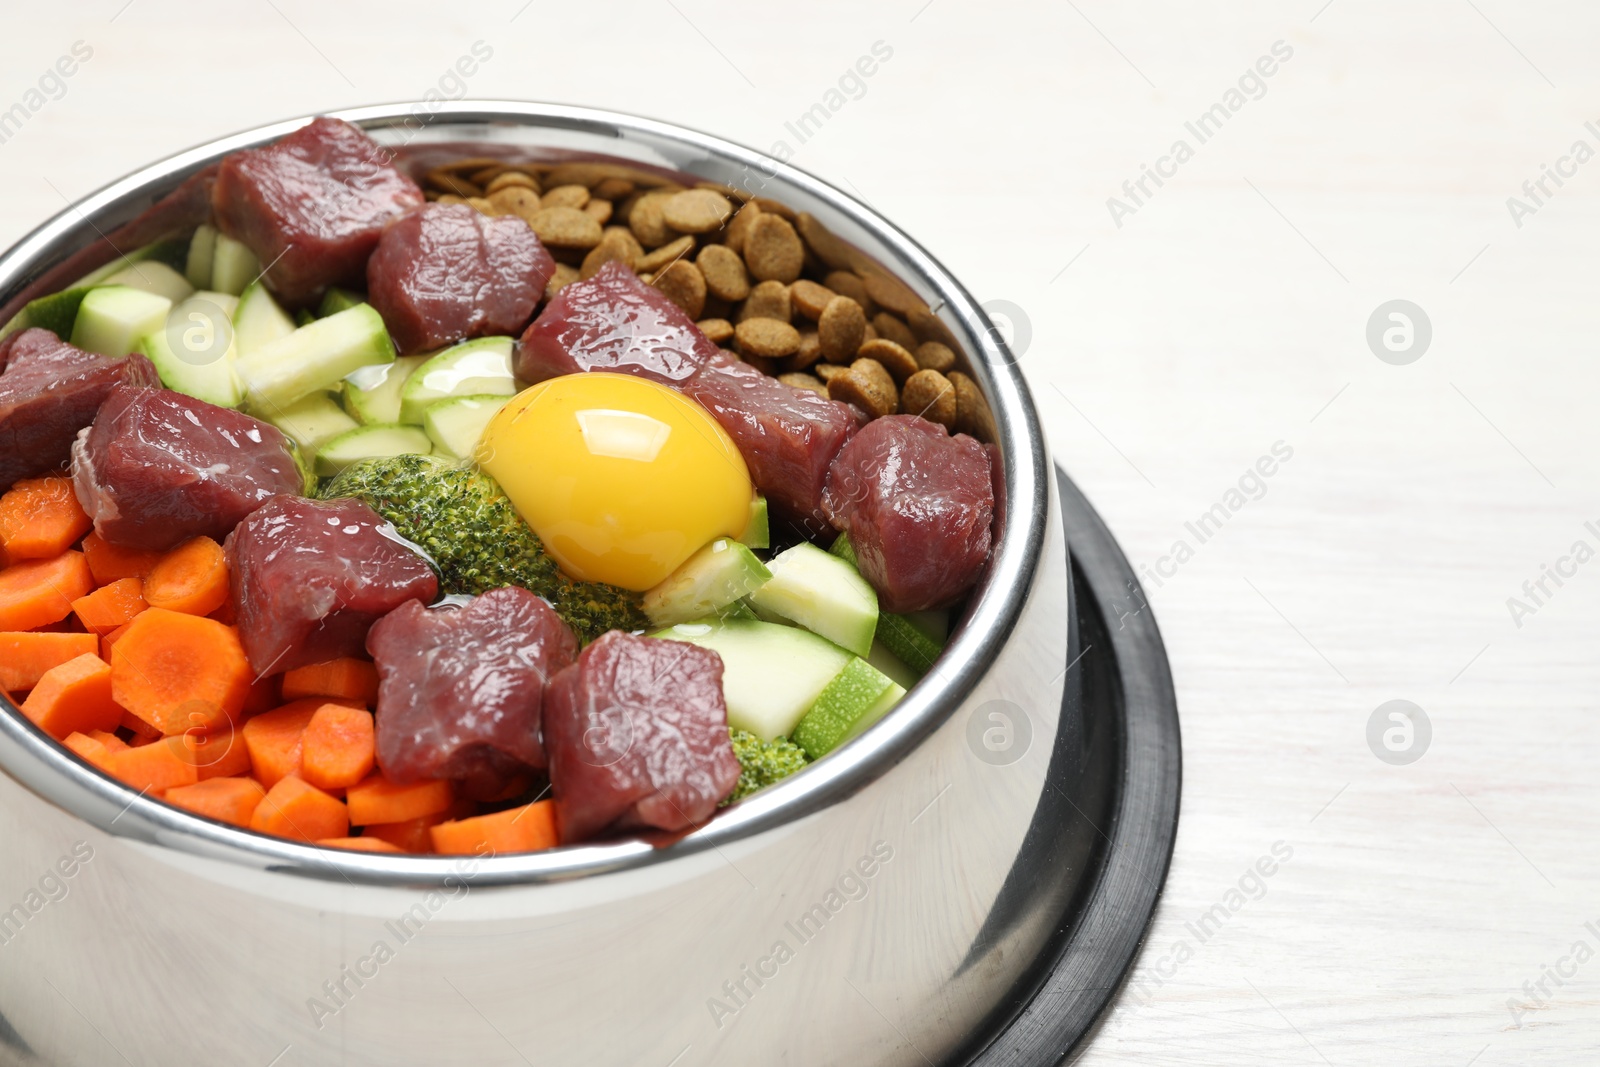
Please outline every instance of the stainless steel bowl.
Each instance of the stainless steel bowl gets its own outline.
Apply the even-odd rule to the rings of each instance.
[[[140,796],[77,761],[15,714],[0,716],[0,1047],[48,1064],[484,1064],[497,1063],[907,1065],[944,1061],[1002,1006],[999,998],[1032,967],[1048,932],[1043,919],[1016,922],[1015,893],[1053,860],[1023,846],[1030,821],[1050,786],[1046,771],[1058,731],[1071,628],[1068,569],[1045,440],[1022,377],[974,300],[932,257],[884,218],[818,179],[735,144],[656,121],[581,108],[512,102],[369,107],[342,113],[387,145],[481,144],[494,150],[606,155],[743,186],[812,213],[917,289],[960,342],[995,412],[1004,464],[1004,528],[986,578],[940,665],[883,723],[806,772],[740,805],[668,848],[618,844],[475,860],[332,853],[226,828]],[[300,118],[227,137],[150,166],[92,195],[42,226],[0,258],[0,306],[226,153],[273,140],[304,124]],[[1008,881],[1006,922],[990,922]]]

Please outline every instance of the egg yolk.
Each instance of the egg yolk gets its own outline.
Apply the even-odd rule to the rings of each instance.
[[[657,585],[700,548],[719,536],[740,537],[748,526],[754,492],[744,460],[732,440],[702,407],[671,389],[646,379],[607,373],[583,373],[554,378],[523,391],[496,415],[481,440],[477,460],[496,481],[569,577],[641,591]]]

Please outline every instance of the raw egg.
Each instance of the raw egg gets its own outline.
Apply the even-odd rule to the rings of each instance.
[[[498,413],[482,436],[477,459],[482,468],[495,479],[565,572],[573,578],[642,591],[657,585],[696,551],[717,537],[741,537],[749,522],[754,491],[744,460],[730,437],[702,407],[668,387],[641,378],[609,373],[581,373],[554,378],[523,391]]]

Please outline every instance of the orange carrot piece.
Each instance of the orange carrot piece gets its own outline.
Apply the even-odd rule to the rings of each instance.
[[[245,776],[251,775],[252,764],[248,748],[241,731],[228,724],[211,731],[192,730],[176,737],[181,738],[180,754],[194,765],[201,781],[218,778]]]
[[[427,781],[409,785],[395,785],[379,774],[375,774],[356,785],[349,787],[347,797],[353,824],[360,826],[374,824],[397,823],[430,815],[447,810],[453,802],[453,791],[449,782],[444,780]]]
[[[102,730],[91,730],[86,732],[86,736],[101,743],[110,752],[123,751],[130,747],[123,739],[113,732]]]
[[[125,578],[109,584],[73,602],[73,610],[86,630],[95,635],[106,635],[126,625],[149,605],[142,594],[143,582],[138,578]]]
[[[130,744],[135,747],[151,743],[163,736],[158,729],[124,709],[119,726],[130,731],[134,736]]]
[[[18,631],[34,629],[63,620],[71,613],[73,601],[88,594],[93,589],[93,579],[81,552],[69,551],[49,560],[29,560],[14,564],[0,572],[0,631]]]
[[[122,625],[104,635],[100,639],[100,653],[102,658],[110,662],[112,654],[111,650],[115,644],[127,631],[132,622]]]
[[[195,784],[199,779],[194,765],[187,760],[182,751],[183,737],[168,737],[146,745],[111,754],[107,761],[106,770],[129,786],[158,795],[170,788]]]
[[[113,692],[117,703],[169,736],[196,728],[213,729],[240,715],[253,677],[235,630],[205,618],[153,607],[138,615],[112,649]]]
[[[444,854],[502,854],[537,851],[553,848],[558,844],[553,801],[546,800],[492,814],[437,824],[430,831],[435,851]]]
[[[163,797],[167,802],[190,812],[247,829],[266,791],[259,783],[248,777],[216,777],[191,784],[169,788]]]
[[[377,853],[403,854],[404,850],[380,838],[361,836],[324,839],[316,842],[319,846]]]
[[[249,827],[259,832],[309,843],[325,839],[347,837],[349,832],[348,811],[344,803],[301,779],[293,776],[283,778],[269,790],[253,814]]]
[[[37,479],[20,481],[0,497],[0,547],[9,561],[55,558],[70,548],[91,528],[90,520],[77,500],[71,479],[64,475],[53,475]]]
[[[432,853],[431,827],[447,820],[448,812],[439,812],[414,819],[391,823],[367,825],[362,832],[365,839],[381,839],[407,853]]]
[[[93,729],[113,730],[120,724],[122,709],[114,702],[111,668],[96,655],[87,654],[47,671],[21,707],[22,713],[52,737],[61,739],[74,732],[83,732]]]
[[[241,731],[250,760],[253,774],[267,788],[272,788],[283,778],[300,773],[305,731],[315,713],[325,703],[320,700],[301,700],[252,717],[243,724]]]
[[[222,547],[210,538],[202,536],[191,539],[163,556],[145,579],[144,597],[150,606],[200,616],[207,616],[221,608],[229,597],[229,574]]]
[[[86,654],[94,654],[100,650],[99,640],[93,634],[20,632],[16,633],[0,633],[0,687],[16,695],[34,688],[45,673],[51,669]]]
[[[131,549],[105,542],[96,532],[91,532],[83,539],[83,552],[96,584],[106,585],[119,580],[132,577],[145,578],[162,557],[162,552]]]
[[[310,665],[286,672],[283,676],[283,697],[287,700],[318,696],[356,701],[369,708],[374,707],[377,699],[379,680],[375,664],[350,657],[322,663]]]
[[[105,770],[112,750],[98,737],[80,732],[73,732],[63,739],[62,744],[81,758],[100,769]]]
[[[373,715],[365,710],[329,703],[319,708],[309,722],[303,737],[301,778],[324,790],[344,789],[358,784],[370,774],[375,764],[375,740]]]

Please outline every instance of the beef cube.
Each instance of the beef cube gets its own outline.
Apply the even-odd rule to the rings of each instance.
[[[389,153],[352,124],[321,116],[305,127],[267,146],[233,153],[221,162],[212,195],[217,228],[250,247],[265,267],[265,282],[287,305],[298,307],[314,303],[327,287],[339,285],[360,289],[365,283],[367,262],[389,221],[425,202],[421,188],[392,164]]]
[[[577,651],[576,637],[545,600],[521,588],[507,586],[473,598],[464,606],[426,607],[412,600],[383,617],[369,632],[366,644],[381,676],[376,725],[377,760],[387,779],[402,784],[441,778],[467,780],[472,795],[492,795],[517,773],[546,766],[539,721],[545,684],[553,674],[572,663]]]
[[[489,335],[517,335],[530,322],[555,267],[555,261],[523,219],[513,215],[488,217],[466,205],[434,203],[401,218],[388,226],[367,266],[369,301],[380,313],[402,355],[430,351],[458,341]]]
[[[94,418],[108,396],[119,385],[155,386],[160,382],[152,364],[140,354],[117,358],[88,353],[63,342],[47,329],[27,329],[6,339],[0,351],[5,353],[4,370],[0,375],[0,492],[9,489],[16,481],[60,469],[69,463],[75,438]]]
[[[73,476],[77,495],[101,537],[112,543],[142,550],[165,551],[195,536],[225,538],[239,522],[276,495],[302,493],[305,482],[285,436],[274,427],[237,411],[221,408],[177,392],[157,388],[120,386],[109,395],[92,425],[73,446]]]
[[[829,470],[822,506],[835,527],[849,533],[861,571],[878,592],[881,610],[902,613],[950,605],[975,583],[990,552],[994,514],[994,495],[991,456],[982,444],[965,434],[950,436],[944,427],[914,415],[895,415],[874,419],[845,445]]]
[[[560,839],[564,842],[582,841],[605,830],[651,827],[678,832],[708,819],[737,783],[741,769],[731,747],[722,688],[723,663],[716,652],[686,643],[639,637],[613,630],[585,648],[574,663],[555,676],[546,691],[543,718],[545,743]]]
[[[438,593],[438,580],[430,564],[367,504],[350,498],[324,502],[280,495],[257,510],[236,527],[224,544],[231,575],[233,605],[244,650],[259,678],[314,663],[363,654],[368,631],[377,620],[410,600],[433,601]]]

